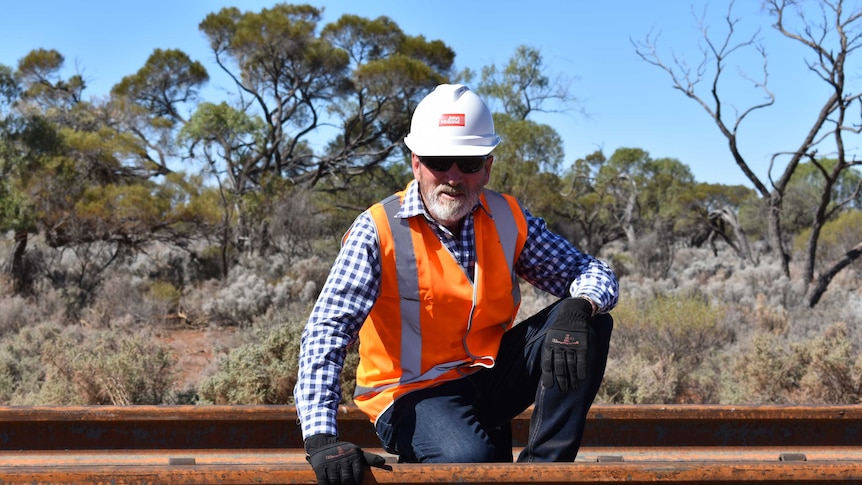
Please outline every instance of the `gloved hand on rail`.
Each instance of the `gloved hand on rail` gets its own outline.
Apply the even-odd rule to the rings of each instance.
[[[577,389],[580,381],[585,380],[587,373],[588,328],[589,323],[592,319],[593,307],[591,302],[583,298],[566,298],[557,306],[555,319],[547,333],[545,339],[542,357],[542,385],[547,388],[552,388],[556,382],[562,392]]]
[[[366,465],[383,468],[392,469],[386,465],[384,457],[364,451],[355,444],[339,440],[334,436],[326,434],[317,434],[305,439],[305,448],[308,460],[315,472],[318,485],[361,485]]]

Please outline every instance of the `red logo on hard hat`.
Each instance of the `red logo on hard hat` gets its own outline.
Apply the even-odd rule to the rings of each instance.
[[[439,120],[438,126],[465,126],[465,114],[442,114]]]

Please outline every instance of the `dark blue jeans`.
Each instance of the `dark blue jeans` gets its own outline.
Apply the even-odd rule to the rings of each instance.
[[[577,389],[562,393],[557,386],[546,388],[541,385],[541,358],[545,334],[555,316],[557,302],[517,325],[504,335],[495,368],[482,370],[463,378],[401,396],[377,421],[376,429],[385,450],[399,456],[399,461],[432,463],[512,461],[511,420],[534,403],[528,440],[518,458],[518,462],[574,462],[583,434],[587,413],[598,391],[604,375],[613,323],[611,315],[597,315],[590,327],[588,352],[587,377]]]

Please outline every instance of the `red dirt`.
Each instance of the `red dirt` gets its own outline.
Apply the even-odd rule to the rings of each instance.
[[[172,348],[177,362],[176,368],[178,372],[174,388],[179,391],[197,388],[200,382],[215,371],[217,367],[218,360],[227,354],[236,342],[236,330],[232,328],[172,328],[164,331],[159,337],[162,342]]]

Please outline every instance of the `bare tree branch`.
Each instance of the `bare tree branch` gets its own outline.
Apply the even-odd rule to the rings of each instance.
[[[802,271],[802,279],[806,289],[813,283],[807,298],[809,304],[814,305],[835,274],[848,263],[846,259],[859,257],[858,252],[851,251],[824,271],[815,282],[815,269],[818,241],[824,224],[850,203],[862,188],[856,186],[852,195],[837,201],[833,201],[833,190],[851,167],[858,165],[855,160],[849,161],[844,137],[862,132],[858,109],[862,109],[862,93],[853,93],[846,78],[847,59],[862,46],[862,31],[857,24],[862,17],[862,8],[845,13],[843,0],[819,0],[819,15],[809,18],[805,3],[792,0],[764,0],[763,7],[774,19],[773,28],[785,38],[806,48],[814,57],[804,60],[804,66],[830,89],[805,135],[794,150],[775,151],[770,159],[767,175],[769,187],[761,182],[740,152],[737,138],[744,120],[751,114],[774,104],[775,96],[768,86],[769,75],[766,50],[761,44],[758,32],[737,42],[739,19],[732,15],[734,3],[730,2],[725,18],[725,36],[712,36],[702,15],[697,21],[706,47],[701,50],[702,60],[694,72],[683,60],[673,56],[673,64],[665,64],[656,47],[658,36],[649,33],[643,42],[635,43],[636,53],[646,62],[669,74],[673,87],[698,103],[711,118],[727,140],[730,152],[736,163],[760,194],[768,209],[769,245],[778,252],[784,273],[790,277],[790,251],[785,246],[787,239],[781,218],[784,195],[800,164],[806,159],[815,165],[823,181],[813,221]],[[755,49],[763,61],[760,81],[739,70],[739,77],[746,80],[763,93],[765,101],[752,103],[739,111],[733,109],[733,118],[724,116],[728,98],[722,88],[723,75],[731,57],[739,51]],[[829,170],[817,160],[820,147],[834,143],[834,153],[837,163]],[[708,96],[699,89],[711,71],[712,75]],[[779,159],[785,160],[780,176],[773,178],[773,172]],[[849,116],[852,107],[854,116]]]

